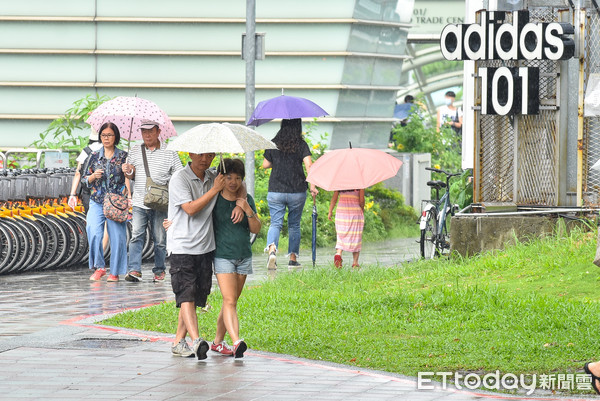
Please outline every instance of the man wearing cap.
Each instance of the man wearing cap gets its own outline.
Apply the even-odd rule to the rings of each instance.
[[[124,280],[131,282],[138,282],[142,280],[141,264],[143,247],[145,240],[147,226],[152,234],[154,245],[154,255],[153,282],[163,282],[165,277],[166,233],[162,223],[167,217],[167,212],[151,209],[143,204],[146,193],[146,174],[142,152],[143,148],[147,158],[149,175],[156,184],[167,185],[173,173],[183,168],[182,164],[177,153],[166,149],[166,143],[159,141],[160,126],[157,122],[149,120],[143,120],[140,128],[142,134],[143,144],[134,145],[129,154],[128,163],[123,164],[123,170],[127,178],[134,180],[132,203],[133,208],[132,221],[132,234],[129,245],[128,272]]]

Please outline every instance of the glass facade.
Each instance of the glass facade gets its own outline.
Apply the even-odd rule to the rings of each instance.
[[[199,1],[173,0],[169,1],[65,0],[58,2],[33,0],[25,2],[0,2],[0,132],[12,134],[2,136],[1,146],[27,146],[43,131],[51,119],[63,112],[76,100],[92,93],[146,97],[156,102],[172,117],[179,133],[201,122],[216,121],[244,122],[244,102],[245,64],[240,55],[241,36],[245,29],[245,0]],[[257,32],[266,32],[266,58],[256,62],[256,102],[281,94],[283,88],[286,94],[310,98],[331,114],[320,121],[316,135],[328,132],[332,147],[344,147],[350,138],[355,146],[385,147],[391,126],[394,100],[399,87],[413,0],[339,0],[294,2],[275,0],[259,0],[257,4]],[[259,127],[259,131],[269,138],[277,131],[278,122]]]

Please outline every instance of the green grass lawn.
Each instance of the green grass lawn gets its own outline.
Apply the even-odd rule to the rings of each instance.
[[[598,324],[600,317],[600,270],[592,264],[596,244],[595,234],[573,231],[569,236],[550,237],[472,258],[409,263],[400,268],[365,267],[357,271],[323,268],[292,273],[279,273],[276,279],[245,290],[239,303],[241,333],[251,348],[320,360],[324,360],[412,375],[424,370],[447,371],[496,371],[518,373],[572,372],[581,368],[584,361],[600,359]],[[177,311],[172,302],[121,314],[103,322],[110,325],[174,333]],[[214,307],[210,312],[199,315],[200,328],[205,338],[212,340],[221,300],[216,290],[208,300]]]

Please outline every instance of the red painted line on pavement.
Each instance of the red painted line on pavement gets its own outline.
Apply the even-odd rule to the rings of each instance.
[[[246,355],[247,355],[283,362],[312,367],[317,367],[322,368],[328,370],[341,372],[346,373],[360,374],[361,375],[377,378],[383,378],[387,380],[409,384],[416,384],[416,382],[411,380],[376,373],[368,372],[346,368],[324,365],[314,362],[302,361],[281,357],[258,354],[251,352],[247,352]]]
[[[98,329],[140,338],[144,338],[151,342],[161,341],[168,342],[173,342],[172,338],[157,336],[146,335],[141,333],[134,332],[115,327],[93,324],[78,323],[79,321],[97,316],[105,315],[106,314],[119,313],[131,310],[157,305],[161,303],[152,303],[134,307],[127,308],[95,314],[83,315],[79,316],[59,322],[59,324],[69,325],[71,326]]]
[[[351,369],[325,365],[316,362],[302,361],[280,357],[257,354],[248,351],[247,355],[288,363],[312,367],[341,372],[345,373],[349,373],[376,378],[385,379],[390,381],[399,382],[407,384],[412,384],[417,385],[416,381],[390,376],[383,374]],[[562,397],[552,398],[528,397],[498,395],[494,394],[480,393],[469,391],[449,388],[445,389],[440,388],[433,390],[422,390],[425,391],[435,391],[456,393],[487,398],[491,398],[511,400],[526,400],[549,401],[555,401],[560,399],[562,401],[574,401],[597,400],[597,398],[590,399],[576,398],[571,399]]]

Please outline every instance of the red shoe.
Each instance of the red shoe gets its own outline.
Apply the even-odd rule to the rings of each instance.
[[[225,341],[220,342],[222,343],[216,344],[213,341],[210,346],[211,351],[217,352],[223,355],[229,356],[233,355],[234,352],[232,347],[228,345]]]
[[[94,273],[90,276],[90,280],[93,281],[99,281],[106,273],[106,269],[104,268],[97,268]]]
[[[162,272],[154,275],[153,282],[162,282],[166,279],[165,278],[166,275],[164,271]]]
[[[334,266],[337,268],[342,268],[342,263],[343,261],[341,255],[336,254],[334,257]]]
[[[119,280],[119,279],[118,275],[112,275],[112,274],[108,276],[107,281],[108,282],[118,282]]]

